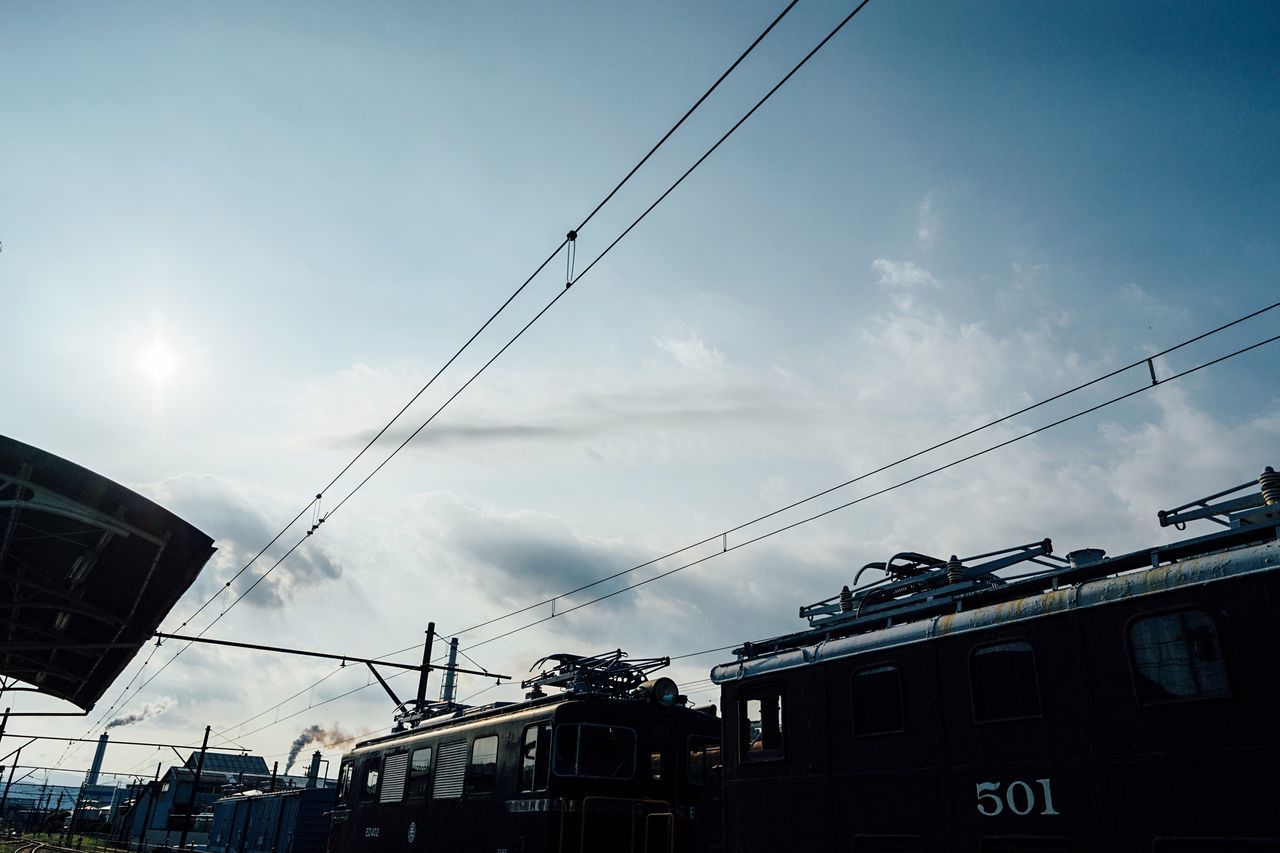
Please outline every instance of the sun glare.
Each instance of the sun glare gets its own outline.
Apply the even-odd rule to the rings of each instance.
[[[159,337],[153,339],[149,345],[138,353],[137,364],[140,371],[157,387],[162,385],[178,371],[179,361],[174,351]]]

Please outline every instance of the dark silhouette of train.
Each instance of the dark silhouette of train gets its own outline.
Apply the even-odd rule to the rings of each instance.
[[[1280,475],[1268,468],[1258,480],[1158,514],[1163,527],[1205,518],[1223,527],[1209,534],[1113,557],[1091,547],[1056,558],[1049,539],[959,560],[908,552],[863,567],[837,595],[799,609],[809,626],[793,634],[745,643],[711,673],[721,690],[722,717],[683,706],[673,681],[644,679],[665,660],[626,662],[620,652],[590,659],[565,656],[526,687],[567,687],[565,694],[450,713],[403,733],[364,742],[344,760],[330,851],[486,851],[490,853],[671,853],[797,851],[1012,853],[1123,851],[1222,853],[1280,851],[1280,642]]]
[[[532,689],[526,702],[471,707],[435,707],[412,729],[361,743],[341,762],[329,851],[499,851],[533,853],[574,850],[647,851],[706,850],[718,845],[706,832],[719,830],[719,823],[696,809],[705,787],[714,780],[708,768],[720,766],[720,723],[713,710],[690,709],[672,679],[647,676],[670,662],[666,659],[628,660],[621,650],[600,656],[557,655],[538,662],[555,664],[521,686]],[[545,687],[561,688],[560,694],[544,695]]]

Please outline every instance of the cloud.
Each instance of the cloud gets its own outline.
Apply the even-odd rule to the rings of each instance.
[[[206,598],[213,593],[262,549],[279,530],[276,519],[270,521],[227,481],[206,475],[180,475],[149,487],[145,490],[153,499],[213,537],[218,550],[201,574],[196,587]],[[311,590],[340,578],[344,571],[316,537],[312,537],[267,575],[243,600],[244,605],[261,609],[277,609]],[[262,556],[230,588],[233,597],[245,593],[304,532],[306,528],[295,528]],[[224,607],[234,599],[226,597],[219,603]]]
[[[873,261],[872,267],[879,275],[878,283],[880,287],[890,293],[897,308],[902,312],[908,312],[914,310],[917,304],[916,293],[922,290],[940,287],[940,282],[932,273],[910,261],[897,261],[881,258]]]
[[[759,374],[709,370],[680,370],[677,376],[658,368],[624,382],[587,375],[543,385],[523,375],[495,375],[486,389],[421,432],[406,449],[418,452],[449,452],[452,457],[492,464],[496,457],[526,462],[541,452],[566,452],[574,456],[649,464],[655,459],[672,459],[703,453],[709,441],[728,432],[759,431],[805,419],[811,401],[804,396],[803,383],[777,370]],[[307,435],[304,443],[325,449],[355,450],[364,447],[376,432],[371,428],[352,432],[334,432]],[[388,448],[400,444],[416,427],[412,418],[388,431],[382,440]]]
[[[437,522],[435,547],[445,549],[459,579],[469,586],[479,586],[485,596],[506,606],[519,605],[574,589],[640,561],[637,549],[618,542],[593,539],[575,534],[563,521],[551,515],[530,510],[506,512],[476,508],[443,494],[432,495],[430,512]],[[603,584],[579,595],[574,601],[597,597],[621,585]]]
[[[923,287],[939,287],[939,282],[931,273],[910,261],[895,261],[881,258],[873,261],[872,266],[880,275],[878,283],[883,287],[890,289],[908,290]]]
[[[1013,277],[1012,287],[1016,291],[1021,291],[1035,287],[1042,273],[1049,269],[1049,265],[1042,263],[1031,263],[1020,261],[1014,261],[1011,266]]]
[[[679,365],[691,370],[702,371],[712,371],[720,369],[724,364],[724,356],[720,351],[707,345],[705,341],[695,336],[684,338],[666,338],[656,337],[652,338],[653,344],[673,357]]]
[[[938,239],[939,221],[934,209],[935,192],[931,190],[923,198],[918,208],[917,215],[917,239],[921,247],[925,249],[932,248]]]

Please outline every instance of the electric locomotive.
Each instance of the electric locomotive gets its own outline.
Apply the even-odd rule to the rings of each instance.
[[[472,707],[443,703],[401,723],[409,729],[362,742],[342,760],[329,844],[330,853],[460,853],[465,850],[492,853],[688,853],[717,848],[718,817],[702,805],[713,801],[720,761],[720,724],[713,709],[691,709],[671,678],[649,678],[670,659],[628,660],[621,650],[591,657],[561,654],[537,662],[551,666],[521,685],[530,690],[525,701]],[[563,692],[547,695],[543,688],[557,688]]]
[[[1162,527],[1205,518],[1226,526],[1218,532],[1109,558],[1099,549],[1084,549],[1056,558],[1049,539],[964,559],[941,559],[910,551],[866,566],[835,596],[799,609],[810,626],[794,634],[744,644],[711,674],[723,691],[725,844],[733,853],[851,850],[855,853],[1137,851],[1192,853],[1280,851],[1280,811],[1276,807],[1276,769],[1280,764],[1280,668],[1277,664],[1276,620],[1280,605],[1280,476],[1269,467],[1258,480],[1158,514]],[[1026,573],[996,574],[1020,565]],[[858,586],[864,571],[875,579]]]

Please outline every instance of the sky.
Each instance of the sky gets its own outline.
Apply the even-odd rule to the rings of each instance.
[[[458,636],[474,665],[516,678],[514,686],[463,676],[459,696],[477,703],[520,698],[519,680],[544,654],[624,648],[636,656],[681,656],[802,628],[796,608],[835,594],[863,564],[905,550],[963,556],[1052,537],[1057,554],[1092,545],[1116,554],[1176,538],[1156,525],[1155,512],[1241,483],[1280,461],[1280,345],[1272,343],[758,542],[753,539],[1151,384],[1146,365],[742,529],[752,520],[1273,304],[1280,293],[1280,8],[1269,2],[872,2],[596,265],[590,263],[853,8],[850,3],[803,0],[577,236],[573,286],[469,386],[466,382],[566,286],[566,255],[558,255],[319,502],[325,524],[209,629],[209,637],[414,661],[429,621],[445,636],[555,596],[555,617],[487,644],[488,639],[552,615],[550,604]],[[454,354],[781,10],[781,2],[565,3],[0,3],[0,278],[8,358],[0,376],[0,432],[76,462],[150,497],[215,538],[219,551],[163,626],[173,631],[255,555]],[[138,714],[128,739],[196,744],[209,724],[217,747],[280,759],[311,725],[355,735],[387,730],[392,703],[360,668],[195,645],[155,675],[181,646],[146,647],[87,719],[24,720],[21,731],[92,739],[111,720]],[[1153,361],[1162,380],[1280,333],[1277,309]],[[724,651],[678,659],[670,671],[696,703],[717,701],[705,677]],[[23,761],[84,772],[93,750],[40,741]],[[105,770],[149,775],[169,751],[121,746],[109,750]],[[284,552],[273,548],[189,626],[202,629]],[[700,546],[570,597],[560,594],[700,541]],[[465,390],[344,504],[345,495],[466,384]],[[699,564],[576,611],[567,609],[706,556]],[[14,710],[70,710],[54,700],[22,695]],[[314,508],[281,541],[302,538]]]

